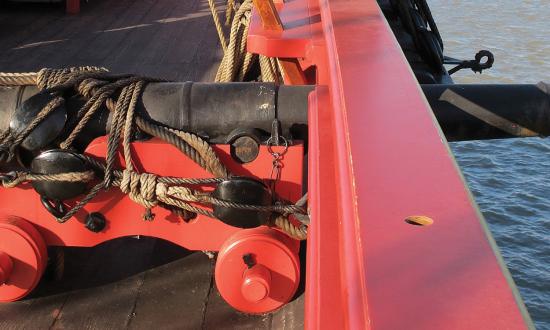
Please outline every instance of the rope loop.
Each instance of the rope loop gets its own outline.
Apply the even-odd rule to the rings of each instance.
[[[128,195],[131,200],[143,206],[147,209],[149,209],[157,205],[158,203],[156,191],[157,183],[157,176],[149,173],[138,173],[134,171],[124,170],[122,173],[122,177],[119,188],[123,193]]]

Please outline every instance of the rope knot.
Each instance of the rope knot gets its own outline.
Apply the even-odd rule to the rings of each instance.
[[[122,178],[120,184],[120,190],[129,196],[131,200],[145,207],[147,210],[144,217],[145,220],[152,220],[155,216],[151,213],[150,209],[157,205],[158,205],[157,194],[156,195],[158,178],[156,174],[146,173],[139,173],[127,169],[122,172]]]
[[[158,182],[156,186],[156,191],[155,191],[158,198],[161,199],[166,197],[168,193],[168,188],[165,183]]]
[[[88,66],[82,66],[80,67],[75,67],[60,69],[56,69],[44,68],[39,71],[36,76],[36,84],[41,90],[49,88],[66,83],[71,79],[76,76],[85,73],[103,73],[109,71],[104,68],[100,67]]]

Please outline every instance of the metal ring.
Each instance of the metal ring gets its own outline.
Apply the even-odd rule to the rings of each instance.
[[[276,154],[279,156],[277,158],[285,154],[288,149],[288,142],[286,138],[282,136],[279,136],[279,138],[283,140],[284,146],[284,150],[281,152],[274,152],[272,148],[274,146],[272,137],[269,138],[266,142],[266,144],[268,148],[268,152],[273,155]]]
[[[12,172],[5,173],[1,173],[0,176],[0,182],[5,183],[11,182],[17,178],[16,172],[14,171],[10,171]]]
[[[60,201],[53,201],[49,199],[45,196],[41,196],[41,202],[45,209],[51,214],[58,219],[62,218],[66,215],[68,210],[66,208],[64,204]]]
[[[486,69],[491,68],[494,62],[494,56],[490,51],[484,50],[480,50],[475,56],[475,60],[480,69]],[[484,62],[482,62],[482,61],[484,58],[488,59]]]
[[[10,157],[10,152],[9,147],[7,147],[3,145],[1,145],[0,148],[0,162],[8,162],[11,160]]]

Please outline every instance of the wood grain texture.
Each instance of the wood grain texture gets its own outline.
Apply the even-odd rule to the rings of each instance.
[[[263,28],[267,30],[278,31],[283,31],[283,25],[281,21],[280,17],[274,4],[272,0],[253,0],[254,7],[258,12],[261,18]]]
[[[307,84],[307,81],[299,63],[296,58],[278,58],[278,59],[282,72],[284,78],[286,83],[296,85],[303,85]]]

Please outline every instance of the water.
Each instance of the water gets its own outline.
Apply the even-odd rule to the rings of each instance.
[[[452,143],[451,147],[481,210],[485,217],[531,315],[538,329],[550,329],[550,138],[517,139]],[[494,67],[481,75],[464,70],[452,76],[457,83],[536,83],[540,81],[550,82],[550,0],[505,0],[495,1],[473,0],[428,0],[445,43],[445,54],[455,58],[471,59],[477,50],[487,49],[495,53]]]

